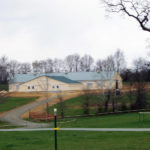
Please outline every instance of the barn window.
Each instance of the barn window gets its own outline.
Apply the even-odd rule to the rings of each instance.
[[[34,85],[33,87],[32,85],[32,89],[35,89]]]
[[[57,87],[58,88],[59,88],[58,84]]]
[[[30,89],[30,86],[28,86],[28,89]]]
[[[98,86],[101,87],[102,85],[102,83],[100,82],[98,82]]]
[[[88,86],[88,87],[92,87],[93,83],[90,83],[89,81]]]
[[[19,84],[17,84],[16,87],[17,91],[19,88]]]

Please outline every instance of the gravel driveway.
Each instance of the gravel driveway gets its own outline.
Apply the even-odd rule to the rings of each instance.
[[[8,113],[1,118],[0,119],[2,121],[8,122],[9,123],[13,125],[19,126],[23,126],[28,128],[32,128],[47,127],[51,125],[49,123],[45,124],[47,123],[36,123],[28,121],[23,120],[21,117],[21,115],[33,108],[45,104],[50,101],[54,100],[58,97],[56,96],[54,97],[52,97],[47,100],[44,100],[37,102],[32,103],[16,109],[8,112]]]

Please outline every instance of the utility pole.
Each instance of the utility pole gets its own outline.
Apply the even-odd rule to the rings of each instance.
[[[48,99],[48,85],[49,87],[48,81],[48,77],[46,75],[46,94],[47,104],[46,102],[47,115],[49,114]]]
[[[55,150],[57,150],[57,130],[59,130],[59,128],[57,128],[57,109],[55,107],[54,112],[54,129],[55,143]]]

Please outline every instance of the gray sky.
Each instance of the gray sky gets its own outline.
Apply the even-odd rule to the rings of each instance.
[[[146,39],[150,37],[150,33],[143,31],[139,26],[137,22],[130,18],[124,16],[116,15],[111,15],[111,17],[106,17],[106,13],[102,5],[99,0],[0,0],[0,56],[6,55],[10,59],[15,59],[21,62],[31,62],[36,59],[56,58],[63,58],[70,54],[78,53],[81,55],[88,54],[92,55],[96,59],[100,58],[102,59],[106,57],[106,56],[115,52],[117,48],[119,48],[124,51],[126,59],[129,65],[131,64],[132,60],[138,57],[142,57],[146,58],[149,50],[150,49],[146,48],[147,44]]]

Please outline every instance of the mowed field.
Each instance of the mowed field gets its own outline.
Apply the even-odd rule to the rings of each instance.
[[[33,102],[38,98],[36,97],[1,97],[0,100],[0,117],[2,117],[6,113],[11,110],[22,106],[29,103]],[[16,126],[12,125],[8,124],[10,123],[0,121],[0,128],[16,128]]]
[[[72,118],[62,119],[58,120],[58,127],[77,128],[150,128],[150,114],[145,114],[144,117],[144,121],[141,115],[141,120],[139,120],[139,114],[137,113],[130,113],[128,114],[122,114],[112,115],[100,116],[88,117],[76,118]],[[51,122],[53,125],[52,121]]]
[[[101,132],[65,131],[58,131],[58,150],[149,150],[150,144],[150,132]],[[80,127],[101,128],[132,128],[130,127],[137,128],[150,128],[150,115],[146,115],[143,121],[139,121],[138,113],[131,113],[133,114],[112,115],[95,117],[81,118],[76,118],[64,119],[58,120],[58,127]],[[37,131],[33,132],[31,131],[29,132],[0,132],[0,150],[54,150],[54,131]],[[75,102],[67,101],[66,102],[70,103],[69,109],[70,108],[68,113],[73,114],[77,113],[71,110],[74,106],[73,107],[70,105],[75,105],[79,104],[80,106],[80,101],[72,100]],[[53,113],[53,108],[57,105],[49,107]],[[76,109],[81,109],[81,107],[76,107]],[[93,109],[90,110],[93,111]]]
[[[27,97],[1,97],[0,100],[0,112],[3,112],[8,111],[12,109],[16,108],[29,103],[34,101],[38,98],[36,97],[29,97],[31,98]]]
[[[91,132],[71,131],[58,131],[58,150],[149,150],[150,144],[150,132]],[[52,131],[38,131],[34,132],[30,131],[31,132],[1,132],[0,135],[0,149],[3,150],[54,150],[54,132]]]
[[[85,110],[84,107],[87,103],[88,101],[88,113],[90,114],[105,113],[104,109],[105,105],[104,101],[107,99],[107,95],[97,94],[93,94],[88,97],[88,100],[87,100],[85,95],[81,95],[73,98],[68,99],[68,100],[63,102],[57,101],[60,102],[52,106],[51,105],[49,109],[51,114],[52,112],[53,114],[53,109],[56,108],[58,109],[58,115],[61,115],[61,112],[63,108],[64,116],[70,116],[83,115]],[[117,96],[111,95],[110,98],[108,106],[108,112],[112,112],[112,101],[116,102],[115,103],[115,111],[120,111],[131,110],[131,104],[133,104],[134,103],[136,98],[134,94],[132,97],[132,101],[130,100],[128,95],[126,94],[122,94],[121,96]],[[148,94],[144,97],[147,99],[147,109],[150,108],[150,94]]]
[[[142,117],[144,116],[141,116],[141,122],[139,119],[139,113],[133,113],[105,115],[103,116],[96,116],[97,110],[97,104],[96,106],[98,100],[102,101],[103,99],[102,95],[92,95],[89,99],[89,114],[90,114],[94,115],[90,117],[73,117],[79,115],[83,115],[83,110],[82,106],[84,102],[84,96],[79,96],[68,100],[63,102],[64,114],[65,117],[70,116],[74,116],[71,118],[59,119],[58,122],[58,126],[61,127],[70,127],[77,128],[75,127],[86,128],[150,128],[150,114],[145,114],[144,117],[144,121],[142,121]],[[62,104],[60,103],[54,105],[49,108],[51,114],[53,113],[53,109],[57,107],[58,113],[56,114],[61,115],[61,112]],[[116,98],[115,101],[122,102],[124,101],[125,102],[128,104],[131,104],[127,95],[123,95],[123,96]],[[150,95],[147,95],[148,103],[149,106],[150,104]],[[108,110],[112,112],[112,108],[110,106]],[[126,110],[129,110],[129,106],[127,105]],[[104,113],[104,109],[102,107],[102,113]],[[133,97],[133,101],[135,101],[135,97]],[[120,111],[118,107],[117,111]],[[110,99],[110,104],[112,103]]]
[[[77,131],[58,131],[58,149],[61,150],[118,150],[149,150],[150,144],[150,132],[109,132]],[[105,116],[93,117],[73,119],[68,119],[58,120],[58,127],[80,127],[85,128],[89,127],[92,128],[126,128],[130,127],[137,128],[150,128],[150,115],[145,116],[144,121],[139,121],[137,112],[132,114],[112,115]],[[0,132],[0,149],[5,150],[42,150],[54,150],[54,131],[28,131],[26,132]]]
[[[12,125],[6,122],[2,121],[0,121],[0,129],[7,129],[18,128],[19,126]]]

